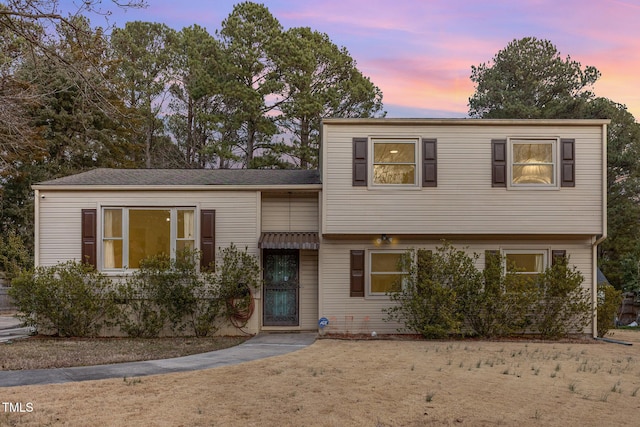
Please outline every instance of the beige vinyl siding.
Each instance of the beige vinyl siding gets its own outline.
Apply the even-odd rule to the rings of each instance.
[[[309,232],[318,231],[319,227],[319,219],[318,194],[287,194],[273,195],[263,194],[262,199],[262,231],[269,232],[301,231]]]
[[[187,191],[54,191],[40,190],[39,210],[39,254],[38,265],[46,266],[69,260],[79,260],[81,256],[81,209],[98,209],[98,239],[101,234],[101,207],[137,206],[142,207],[167,206],[193,206],[199,209],[216,209],[216,247],[226,247],[233,243],[240,248],[248,247],[250,253],[258,255],[257,243],[259,234],[259,199],[256,191],[229,191],[209,192]],[[101,245],[98,241],[98,260],[99,266],[101,261]]]
[[[317,329],[318,318],[318,251],[304,250],[300,250],[300,278],[299,319],[300,329],[305,330],[313,330]]]
[[[371,125],[325,124],[323,128],[323,206],[322,232],[326,234],[449,234],[599,234],[603,233],[602,209],[603,199],[602,125],[565,126],[557,125],[533,126],[458,125],[390,124],[379,122]],[[510,137],[575,138],[576,188],[538,189],[521,190],[491,187],[491,140]],[[352,137],[437,138],[437,187],[388,188],[352,187]]]
[[[438,241],[413,241],[387,247],[377,246],[371,241],[361,240],[334,240],[324,239],[320,251],[320,262],[322,266],[320,278],[320,317],[327,317],[330,325],[323,330],[327,333],[348,334],[369,334],[373,331],[386,334],[397,333],[402,324],[384,321],[383,309],[389,307],[391,303],[388,297],[367,296],[369,251],[383,249],[396,249],[404,251],[410,248],[421,248],[434,250],[442,244]],[[583,287],[590,291],[592,283],[592,252],[590,239],[573,240],[544,241],[538,240],[512,240],[507,243],[494,240],[456,240],[450,242],[457,248],[463,249],[470,254],[478,253],[477,268],[484,269],[484,251],[489,250],[545,250],[551,256],[551,250],[566,250],[571,265],[575,265],[584,277]],[[364,249],[366,254],[365,259],[366,282],[365,289],[365,297],[349,297],[350,275],[350,250]]]

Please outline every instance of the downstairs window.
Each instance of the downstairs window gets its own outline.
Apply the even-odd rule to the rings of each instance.
[[[403,252],[377,252],[370,252],[369,275],[369,291],[370,295],[384,295],[389,292],[399,292],[402,288],[402,284],[408,273],[402,269],[401,263]]]
[[[102,263],[103,269],[139,268],[142,259],[163,254],[175,257],[176,251],[195,248],[195,208],[140,208],[103,208],[102,253]]]

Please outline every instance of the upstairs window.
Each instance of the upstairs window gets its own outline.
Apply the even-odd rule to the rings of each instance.
[[[422,138],[420,145],[419,139],[383,138],[353,137],[352,142],[352,186],[357,187],[397,187],[401,188],[414,187],[437,187],[437,138]]]
[[[513,138],[509,139],[491,139],[491,154],[492,158],[491,183],[492,187],[503,187],[513,189],[551,189],[576,186],[576,139],[536,138]]]
[[[416,161],[417,157],[416,149],[417,145],[415,140],[387,139],[373,139],[373,185],[417,185],[417,165]]]
[[[557,164],[557,140],[522,140],[516,139],[511,141],[511,186],[541,185],[546,186],[556,186]]]

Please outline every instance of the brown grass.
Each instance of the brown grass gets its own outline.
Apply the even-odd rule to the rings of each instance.
[[[7,343],[0,343],[0,370],[42,369],[117,363],[178,357],[212,351],[234,346],[246,340],[249,337],[176,338],[138,339],[121,338],[87,339],[52,338],[42,336],[38,336]]]
[[[635,343],[632,347],[598,342],[570,343],[462,341],[396,341],[374,340],[358,341],[323,339],[307,348],[287,355],[211,370],[146,377],[0,389],[0,400],[4,402],[31,403],[34,411],[26,413],[3,413],[0,405],[0,425],[19,425],[84,426],[88,425],[143,426],[291,426],[419,426],[428,425],[511,426],[566,426],[637,425],[640,408],[640,331],[615,331],[614,338]]]

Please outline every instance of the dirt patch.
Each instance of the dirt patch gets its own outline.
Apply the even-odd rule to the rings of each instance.
[[[291,425],[331,426],[355,425],[382,426],[462,425],[487,426],[501,425],[566,426],[637,425],[637,415],[640,411],[640,331],[615,331],[611,338],[634,343],[630,346],[591,341],[587,343],[466,341],[335,340],[323,339],[306,348],[286,355],[210,370],[147,377],[1,389],[2,401],[33,405],[30,413],[0,413],[0,424],[19,425],[188,425],[193,426],[216,425],[270,426]]]
[[[44,369],[95,365],[171,358],[207,352],[235,346],[245,341],[249,337],[173,338],[141,339],[119,338],[88,339],[76,338],[54,338],[43,336],[36,336],[25,339],[17,340],[11,343],[0,343],[0,370]]]

